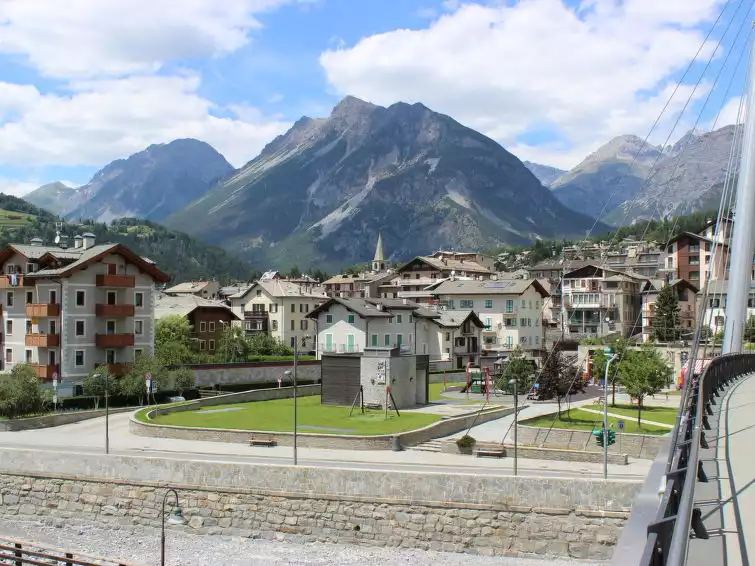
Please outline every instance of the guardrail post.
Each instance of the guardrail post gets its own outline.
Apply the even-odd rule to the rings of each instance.
[[[72,562],[70,561],[74,559],[73,553],[66,553],[65,555],[66,559],[68,559],[65,564],[67,565],[65,566],[72,566]]]
[[[14,553],[15,557],[19,558],[20,559],[15,561],[15,566],[23,566],[23,554],[21,550],[23,546],[19,543],[15,543],[15,548],[17,549]]]
[[[691,526],[696,538],[700,539],[705,540],[709,539],[709,536],[702,520],[702,516],[700,508],[693,508],[692,513],[692,517]]]
[[[698,464],[697,477],[699,482],[703,483],[707,483],[708,481],[707,475],[705,474],[702,462],[698,460]]]

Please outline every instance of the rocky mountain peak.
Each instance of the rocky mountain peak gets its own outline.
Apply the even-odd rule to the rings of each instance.
[[[350,95],[347,95],[334,107],[329,118],[347,120],[358,119],[369,115],[382,107],[378,106]]]

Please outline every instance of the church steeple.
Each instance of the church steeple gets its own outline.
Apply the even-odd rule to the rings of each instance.
[[[375,254],[372,264],[372,271],[384,271],[386,268],[386,264],[383,247],[382,234],[379,232]]]

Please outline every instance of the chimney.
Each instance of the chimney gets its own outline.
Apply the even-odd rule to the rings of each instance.
[[[44,243],[42,239],[38,237],[36,237],[31,239],[30,244],[32,246],[39,247],[43,246],[43,242]]]
[[[82,248],[86,250],[87,249],[91,249],[95,244],[95,235],[90,232],[83,234]]]
[[[82,248],[82,245],[83,239],[81,235],[76,235],[74,238],[74,248],[77,249]]]

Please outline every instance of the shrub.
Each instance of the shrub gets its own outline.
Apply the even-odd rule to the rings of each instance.
[[[476,443],[476,439],[468,434],[466,434],[460,438],[455,441],[459,449],[468,449],[473,447]]]
[[[9,418],[16,418],[43,412],[49,407],[51,400],[50,392],[43,389],[40,380],[37,376],[35,370],[28,364],[17,364],[9,374],[0,375],[0,415]]]

